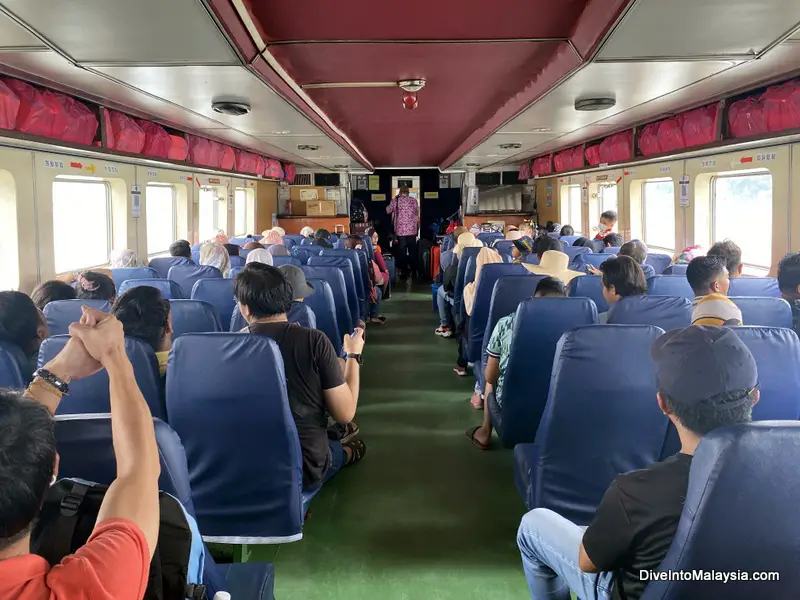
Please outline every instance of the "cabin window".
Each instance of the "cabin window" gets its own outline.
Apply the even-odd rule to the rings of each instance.
[[[217,232],[216,222],[217,220],[217,212],[215,205],[219,203],[217,193],[214,188],[201,188],[199,195],[199,221],[198,225],[199,239],[201,243],[214,238]]]
[[[582,230],[582,193],[580,184],[562,186],[562,196],[564,208],[566,209],[562,211],[564,221],[563,225],[567,224],[571,225],[576,232]]]
[[[598,216],[598,222],[601,213],[608,211],[618,212],[618,187],[616,183],[610,183],[608,184],[600,184],[598,191],[598,207],[599,211]]]
[[[235,214],[234,225],[234,234],[238,236],[246,235],[254,232],[254,212],[255,207],[254,190],[245,188],[238,188],[235,190],[234,203],[234,210]]]
[[[97,181],[57,179],[53,184],[53,245],[55,253],[55,270],[59,273],[107,264],[111,248],[111,196],[110,187],[106,182]]]
[[[146,210],[147,242],[148,254],[151,256],[162,253],[167,252],[171,243],[176,240],[176,197],[175,190],[172,186],[160,184],[147,184],[146,189]]]
[[[711,180],[712,212],[712,243],[730,238],[741,247],[746,272],[763,275],[765,270],[769,270],[772,263],[772,176],[768,172],[743,174],[733,173],[716,176]]]
[[[675,187],[672,179],[652,179],[642,183],[642,204],[643,240],[649,248],[666,251],[673,255],[675,251]]]

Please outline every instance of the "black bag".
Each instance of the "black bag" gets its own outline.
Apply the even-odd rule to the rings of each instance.
[[[207,600],[206,588],[202,583],[203,571],[202,560],[198,560],[198,551],[204,554],[203,539],[195,539],[186,514],[180,502],[168,494],[160,492],[160,527],[157,547],[151,562],[148,583],[143,600]],[[59,564],[63,558],[75,552],[86,543],[95,526],[98,514],[108,486],[69,479],[61,479],[49,489],[38,521],[31,538],[31,552],[43,557],[53,566]]]

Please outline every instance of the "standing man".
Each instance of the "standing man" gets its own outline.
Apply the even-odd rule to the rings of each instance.
[[[398,265],[401,277],[407,277],[418,273],[417,264],[417,236],[419,228],[419,206],[416,198],[410,197],[408,187],[400,187],[398,196],[394,197],[385,211],[393,216],[394,228],[398,241],[399,248]]]

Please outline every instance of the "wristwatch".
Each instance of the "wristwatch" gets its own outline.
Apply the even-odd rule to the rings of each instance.
[[[362,365],[362,354],[349,353],[346,355],[346,359],[352,359],[356,360],[359,365]]]
[[[44,381],[50,385],[62,395],[67,395],[69,392],[69,384],[46,369],[40,368],[33,375],[34,379],[38,378]]]

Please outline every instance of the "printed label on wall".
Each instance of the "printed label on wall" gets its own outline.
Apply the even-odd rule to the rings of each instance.
[[[141,217],[141,193],[140,186],[134,184],[131,188],[131,214],[133,218],[137,219]]]
[[[44,162],[45,167],[55,169],[64,169],[65,167],[64,162],[57,160],[45,159]]]
[[[683,175],[680,180],[680,192],[679,205],[684,208],[689,206],[690,180],[689,175]]]

